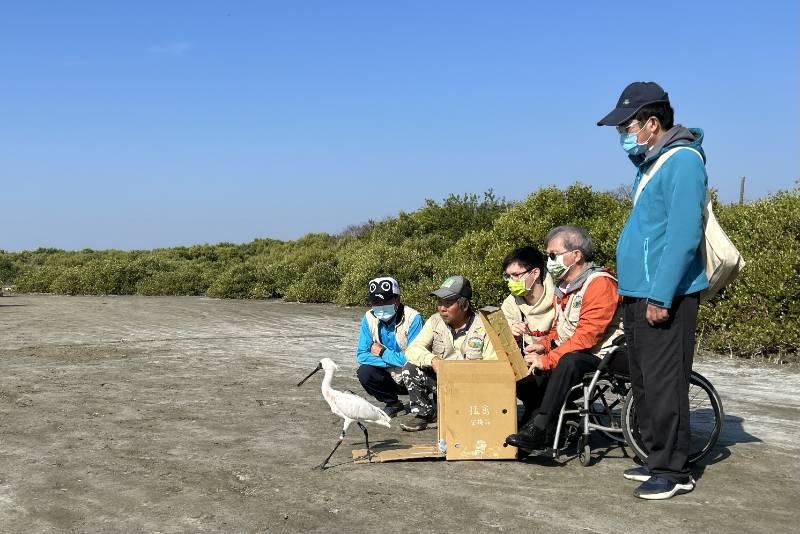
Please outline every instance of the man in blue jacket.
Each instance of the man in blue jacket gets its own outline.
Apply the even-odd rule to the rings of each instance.
[[[422,318],[418,312],[400,301],[400,289],[397,281],[390,277],[379,277],[368,282],[368,298],[372,307],[365,315],[361,322],[357,351],[357,361],[360,365],[357,371],[358,379],[367,392],[381,402],[385,403],[384,410],[391,418],[406,410],[397,395],[408,393],[402,381],[402,369],[406,362],[405,350],[421,330],[423,323]]]
[[[633,186],[634,206],[620,235],[616,252],[619,292],[623,297],[623,318],[633,392],[636,397],[640,432],[649,453],[646,466],[625,470],[624,478],[643,482],[634,492],[635,496],[646,499],[664,499],[693,490],[695,483],[687,461],[690,437],[688,396],[689,378],[693,360],[699,292],[708,286],[700,247],[703,237],[703,213],[707,184],[702,131],[673,124],[674,114],[668,95],[657,83],[635,82],[624,88],[616,107],[597,124],[617,127],[622,147],[638,170]]]

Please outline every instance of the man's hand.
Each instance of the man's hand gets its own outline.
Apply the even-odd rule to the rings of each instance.
[[[650,326],[667,321],[669,318],[669,310],[652,304],[648,304],[646,311],[646,319]]]
[[[515,323],[511,325],[511,330],[514,337],[518,338],[522,336],[528,332],[528,327],[526,323],[521,321]]]
[[[525,357],[525,361],[529,364],[528,375],[533,374],[536,369],[543,369],[544,367],[543,362],[544,356],[539,354],[527,354]]]
[[[546,348],[540,343],[535,343],[526,346],[524,350],[526,354],[544,354]],[[526,358],[527,361],[527,355]]]
[[[434,356],[431,362],[432,369],[433,367],[434,372],[438,374],[441,363],[442,360],[438,357]]]
[[[382,352],[385,348],[382,344],[374,342],[373,342],[370,348],[370,352],[374,355],[380,357]]]

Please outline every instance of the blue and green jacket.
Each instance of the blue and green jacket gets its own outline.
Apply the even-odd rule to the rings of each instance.
[[[405,354],[397,342],[395,334],[395,324],[397,317],[395,316],[388,322],[378,321],[378,331],[380,343],[387,348],[380,357],[373,355],[370,351],[372,344],[372,337],[366,317],[362,318],[359,334],[356,355],[357,362],[361,365],[369,365],[382,368],[393,367],[403,367],[407,361]],[[409,326],[407,337],[408,346],[419,333],[423,326],[422,315],[416,315]]]
[[[703,161],[693,151],[681,150],[670,157],[645,186],[625,224],[617,244],[616,259],[620,295],[647,299],[650,303],[667,308],[671,307],[674,297],[698,292],[708,286],[700,246],[703,239],[703,215],[707,186],[707,177],[705,169],[705,155],[702,148],[703,132],[699,129],[690,129],[677,125],[668,131],[660,141],[644,155],[630,157],[639,170],[632,188],[632,196],[636,192],[640,180],[661,154],[678,146],[691,146],[703,155]]]

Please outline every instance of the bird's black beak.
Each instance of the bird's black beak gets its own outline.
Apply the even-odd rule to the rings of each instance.
[[[317,372],[322,369],[322,365],[321,363],[317,365],[317,366],[313,371],[297,384],[297,387],[301,386],[304,383],[312,376]]]

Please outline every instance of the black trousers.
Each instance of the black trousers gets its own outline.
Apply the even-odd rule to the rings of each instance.
[[[543,429],[556,423],[557,417],[570,389],[582,380],[584,374],[596,371],[602,359],[589,353],[579,352],[573,352],[565,355],[560,359],[553,370],[539,375],[535,374],[529,375],[517,382],[517,396],[523,403],[525,407],[522,423],[526,423],[531,417],[535,417],[534,424]],[[609,364],[609,368],[624,374],[628,374],[628,360],[623,349],[619,349],[613,356]]]
[[[646,321],[647,300],[626,297],[623,302],[623,319],[629,358],[632,389],[637,402],[638,423],[642,439],[649,452],[647,465],[655,475],[680,483],[687,483],[691,474],[687,461],[690,439],[688,387],[695,346],[695,334],[699,301],[697,294],[674,298],[668,321],[651,326]]]
[[[398,402],[398,394],[408,394],[405,386],[397,384],[387,369],[368,365],[361,365],[357,370],[357,376],[362,386],[368,393],[379,401],[388,404]]]

